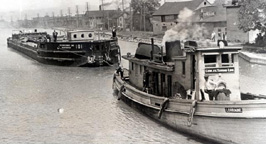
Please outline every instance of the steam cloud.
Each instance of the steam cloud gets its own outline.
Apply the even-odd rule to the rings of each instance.
[[[185,7],[184,9],[180,11],[179,16],[178,20],[177,18],[178,24],[176,25],[172,28],[166,31],[164,36],[163,39],[163,44],[164,46],[165,42],[169,42],[178,40],[182,41],[187,40],[193,40],[197,41],[199,46],[209,46],[211,41],[203,37],[209,36],[209,34],[206,28],[202,25],[200,25],[193,23],[192,22],[193,17],[194,13],[193,11]]]

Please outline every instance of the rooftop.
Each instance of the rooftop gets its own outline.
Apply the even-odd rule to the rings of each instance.
[[[179,14],[180,11],[186,7],[187,8],[193,10],[194,10],[205,0],[194,0],[190,1],[176,2],[166,2],[153,14],[154,16],[159,15],[168,15]]]

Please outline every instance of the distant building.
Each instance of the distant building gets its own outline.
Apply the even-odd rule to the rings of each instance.
[[[204,26],[208,31],[209,32],[209,36],[207,37],[211,38],[211,34],[214,33],[215,33],[215,40],[221,39],[227,39],[227,35],[228,31],[227,28],[226,9],[223,5],[224,0],[216,0],[212,5],[201,7],[195,10],[195,14],[193,18],[193,23],[199,24]]]
[[[121,29],[121,30],[123,29],[127,29],[131,26],[129,24],[129,20],[130,16],[129,18],[130,14],[127,12],[122,12],[117,18],[117,27]]]
[[[158,10],[153,13],[152,21],[153,25],[153,30],[154,34],[161,34],[165,32],[167,30],[171,28],[178,23],[177,21],[179,14],[179,12],[185,8],[185,7],[193,11],[203,6],[207,6],[211,5],[208,1],[204,0],[194,0],[192,1],[174,2],[165,2]]]
[[[221,39],[226,38],[227,33],[226,22],[226,8],[222,5],[226,2],[223,0],[217,0],[213,3],[212,4],[206,0],[191,0],[193,1],[173,2],[167,2],[161,7],[153,14],[153,30],[154,34],[161,34],[175,26],[178,22],[179,12],[185,8],[185,7],[191,10],[195,13],[192,20],[192,23],[201,25],[202,23],[206,27],[209,32],[209,36],[211,39],[211,33],[215,32],[215,35],[216,39]]]
[[[100,10],[98,11],[88,11],[84,14],[83,19],[84,26],[86,26],[92,29],[100,29],[98,28],[109,29],[111,27],[116,26],[117,28],[118,24],[118,21],[119,17],[122,13],[121,11],[115,10]]]

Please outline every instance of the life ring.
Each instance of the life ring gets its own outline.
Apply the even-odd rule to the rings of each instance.
[[[225,89],[227,87],[226,83],[223,81],[221,81],[217,83],[217,87],[219,87],[223,86]]]
[[[122,96],[122,92],[125,91],[125,86],[123,84],[120,88],[120,91],[118,93],[118,98],[116,99],[120,100]]]

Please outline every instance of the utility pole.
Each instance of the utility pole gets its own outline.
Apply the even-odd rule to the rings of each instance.
[[[77,22],[77,27],[79,27],[79,12],[78,5],[76,5],[76,10]]]
[[[89,3],[87,1],[86,6],[86,10],[88,11],[85,12],[86,16],[85,14],[86,17],[85,26],[89,26],[88,25],[90,26],[90,22],[89,9]]]
[[[90,3],[86,2],[86,10],[89,11],[89,4]]]
[[[144,25],[143,23],[144,27],[144,31],[146,31],[146,14],[145,7],[146,9],[145,4],[144,2],[143,8],[144,6],[143,11],[144,15],[142,16],[144,16],[143,20],[144,18]]]
[[[28,27],[27,16],[27,14],[25,14],[25,26]],[[2,20],[2,15],[1,18]]]
[[[68,9],[68,16],[67,25],[69,26],[71,21],[70,20],[71,14],[71,10],[69,6]]]
[[[142,6],[140,6],[141,10],[140,8],[140,32],[142,28]]]
[[[132,0],[131,0],[130,7],[130,14],[131,18],[130,25],[130,31],[133,31],[133,16],[132,7],[131,3],[132,5]]]
[[[122,0],[122,17],[123,19],[122,24],[122,28],[124,32],[125,30],[125,23],[124,10],[124,0]]]
[[[101,7],[102,13],[103,11],[103,16],[102,21],[103,25],[102,28],[106,27],[105,26],[105,17],[104,4],[104,0],[101,0],[102,4]]]
[[[52,12],[53,22],[53,26],[55,26],[55,21],[54,12]]]
[[[69,6],[68,8],[68,14],[69,18],[71,14],[71,10]]]
[[[40,23],[39,14],[40,13],[37,13],[37,23],[38,27]]]

